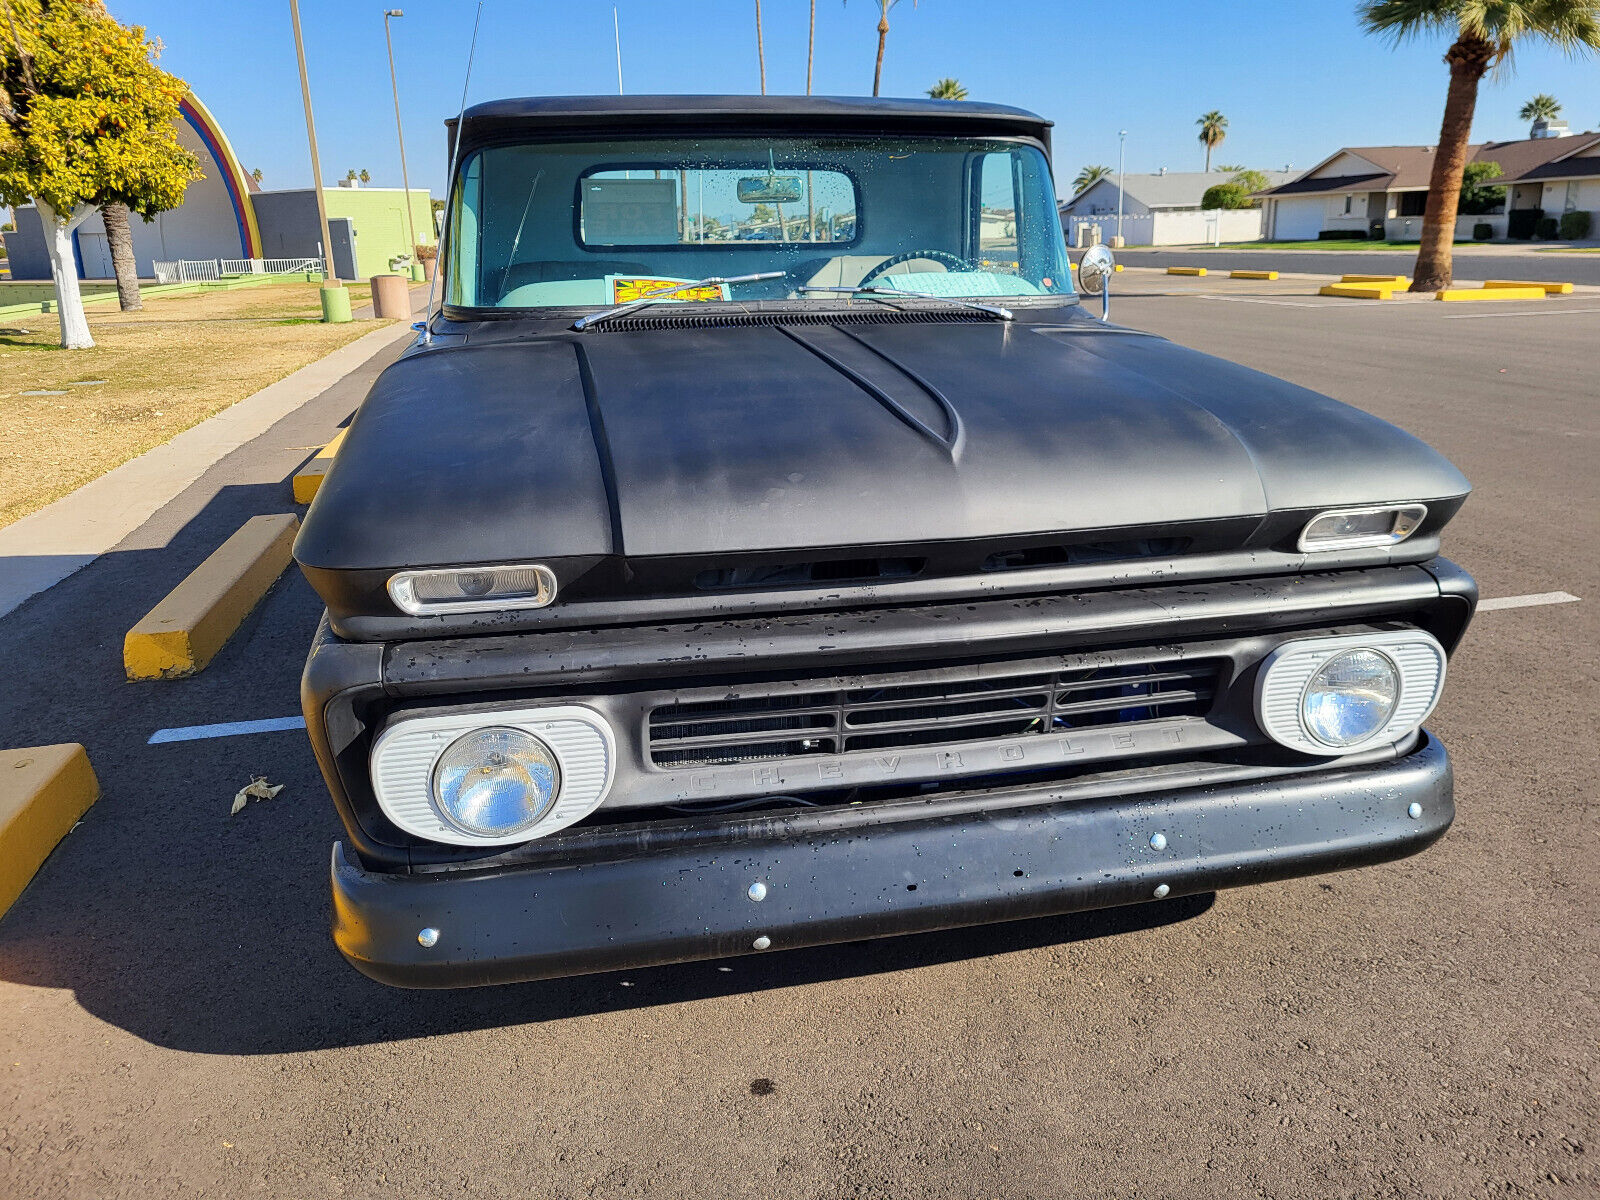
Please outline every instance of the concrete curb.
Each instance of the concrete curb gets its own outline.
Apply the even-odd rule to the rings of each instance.
[[[1318,290],[1319,295],[1325,296],[1373,300],[1390,300],[1396,290],[1402,290],[1408,285],[1403,281],[1398,282],[1352,282],[1325,285]]]
[[[115,547],[225,455],[258,436],[383,349],[414,335],[403,323],[374,330],[233,405],[157,447],[97,478],[60,500],[0,530],[0,618],[33,595],[52,586]]]
[[[214,658],[291,561],[293,543],[300,523],[293,514],[253,516],[194,570],[124,636],[124,665],[128,680],[181,677],[198,673]]]
[[[1435,293],[1435,299],[1441,301],[1525,300],[1544,299],[1547,293],[1543,285],[1487,287],[1479,288],[1452,288],[1440,290]]]
[[[78,743],[0,751],[0,917],[5,914],[61,839],[99,796],[99,786],[84,747]]]
[[[314,458],[292,478],[292,491],[294,502],[298,504],[309,504],[313,500],[336,456],[347,431],[342,428],[318,453]]]
[[[1483,282],[1484,289],[1513,289],[1540,288],[1548,295],[1568,295],[1574,293],[1574,285],[1569,282],[1550,283],[1546,282],[1491,279]]]

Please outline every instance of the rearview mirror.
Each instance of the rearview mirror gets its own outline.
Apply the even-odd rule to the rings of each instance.
[[[1102,296],[1102,321],[1108,320],[1110,278],[1115,269],[1114,257],[1110,249],[1103,244],[1096,244],[1083,253],[1078,266],[1078,285],[1085,293]]]
[[[798,202],[803,199],[804,193],[801,179],[797,176],[764,176],[742,177],[737,181],[736,192],[738,201],[748,204],[768,203],[773,204]]]

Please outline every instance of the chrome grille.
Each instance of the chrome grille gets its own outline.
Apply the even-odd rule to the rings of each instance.
[[[1203,716],[1212,706],[1221,672],[1221,660],[1166,660],[1024,671],[1014,675],[943,670],[899,674],[881,681],[854,679],[757,694],[745,690],[721,699],[659,705],[649,712],[648,731],[650,762],[663,767],[707,766],[878,750],[1021,738],[1099,726],[1136,724],[1169,718]]]

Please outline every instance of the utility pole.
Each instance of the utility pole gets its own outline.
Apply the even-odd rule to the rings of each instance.
[[[384,22],[394,100],[404,195],[404,204],[410,249],[414,256],[417,245],[405,153],[397,79],[394,61],[390,28],[390,18],[403,18],[403,10],[391,9],[384,12]]]
[[[342,287],[342,282],[336,278],[333,267],[332,250],[324,191],[303,44],[303,39],[297,0],[289,0],[301,85],[323,250],[325,287]]]
[[[1117,215],[1117,236],[1120,247],[1123,234],[1123,211],[1125,148],[1126,130],[1120,130],[1119,136],[1118,204]]]

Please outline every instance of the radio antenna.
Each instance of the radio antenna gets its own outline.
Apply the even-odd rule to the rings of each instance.
[[[484,0],[478,0],[468,58],[465,71],[447,183],[445,234],[449,233],[449,201],[455,185],[456,169],[460,159],[462,127]],[[437,255],[434,276],[430,283],[426,317],[420,328],[420,340],[423,345],[431,344],[431,323],[434,316],[435,287],[447,264],[442,253]]]

